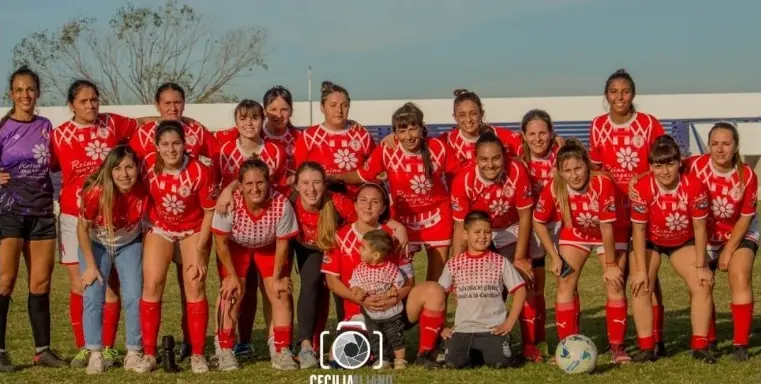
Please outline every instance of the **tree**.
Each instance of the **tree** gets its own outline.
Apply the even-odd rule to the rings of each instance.
[[[43,30],[25,36],[12,50],[14,67],[26,64],[39,73],[43,84],[43,96],[65,99],[68,86],[74,79],[86,79],[98,84],[103,104],[154,103],[154,92],[160,84],[169,81],[178,83],[185,89],[187,102],[203,103],[236,100],[226,89],[236,80],[251,74],[255,68],[266,69],[263,50],[266,36],[265,30],[247,27],[232,29],[219,36],[214,35],[205,19],[189,6],[178,4],[176,0],[169,0],[156,8],[138,7],[130,2],[118,9],[109,21],[106,30],[98,29],[94,18],[82,17],[67,21],[57,31]]]

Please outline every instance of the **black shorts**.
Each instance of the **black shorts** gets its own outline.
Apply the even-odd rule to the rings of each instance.
[[[739,249],[745,248],[751,250],[754,256],[758,254],[759,245],[755,242],[749,239],[744,238],[736,248]],[[718,257],[715,259],[709,260],[708,265],[712,271],[716,271],[718,268]],[[716,251],[715,252],[719,255],[723,249],[723,246]]]
[[[511,366],[515,356],[512,352],[510,345],[510,335],[502,336],[491,334],[490,332],[476,333],[471,333],[455,332],[446,342],[446,354],[445,359],[448,367],[457,369],[464,368],[476,365],[476,362],[481,363],[493,368],[503,368]],[[474,359],[475,355],[479,358]]]
[[[380,345],[379,338],[376,332],[380,332],[383,336],[384,349],[383,354],[385,361],[393,361],[394,357],[393,350],[405,349],[405,341],[403,333],[409,323],[407,320],[403,312],[388,319],[375,320],[370,318],[365,311],[364,316],[370,339],[372,354],[374,356],[379,356],[380,352]]]
[[[22,239],[26,241],[41,240],[51,240],[56,239],[57,235],[56,222],[55,216],[24,216],[13,213],[3,212],[0,215],[0,239],[11,238]]]
[[[646,240],[645,248],[652,251],[657,252],[662,255],[669,257],[675,252],[684,247],[690,246],[694,246],[695,242],[694,238],[693,238],[677,246],[668,247],[657,245],[648,240]]]

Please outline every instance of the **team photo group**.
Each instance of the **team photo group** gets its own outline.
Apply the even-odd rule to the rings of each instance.
[[[184,116],[185,92],[177,83],[164,83],[155,91],[156,116],[124,116],[100,111],[98,85],[83,79],[71,83],[66,101],[73,117],[56,128],[37,109],[41,78],[30,68],[21,67],[9,77],[10,110],[0,121],[0,372],[18,370],[5,347],[9,308],[22,257],[28,272],[27,309],[35,348],[34,365],[49,367],[75,367],[96,375],[116,366],[137,373],[176,369],[174,350],[159,339],[165,286],[178,283],[182,310],[179,360],[189,359],[192,373],[235,370],[253,355],[252,334],[260,292],[272,369],[317,369],[328,350],[321,337],[333,309],[335,320],[359,322],[372,343],[368,366],[379,360],[385,368],[404,369],[411,363],[427,368],[514,367],[518,362],[557,363],[547,348],[547,306],[553,306],[558,341],[580,334],[582,303],[579,297],[579,278],[590,255],[596,255],[602,273],[598,293],[606,298],[604,309],[610,360],[616,364],[645,363],[665,357],[663,293],[657,276],[662,262],[670,263],[689,299],[691,357],[705,363],[716,363],[716,307],[731,309],[732,358],[747,361],[753,311],[752,270],[758,248],[757,175],[740,159],[738,130],[730,123],[717,123],[709,131],[706,154],[687,156],[654,115],[635,109],[636,83],[624,69],[600,81],[608,113],[592,118],[588,144],[556,135],[548,111],[527,110],[517,130],[488,125],[480,96],[463,88],[454,92],[452,129],[437,137],[428,134],[423,111],[413,103],[400,104],[390,118],[391,134],[377,140],[358,122],[350,119],[350,94],[343,86],[323,81],[319,106],[325,121],[303,129],[292,126],[293,100],[289,90],[278,85],[268,90],[260,101],[242,100],[232,112],[236,126],[213,131],[200,124],[201,116]],[[51,350],[51,329],[69,326],[51,323],[51,286],[54,267],[67,270],[69,323],[79,354],[66,358]],[[726,273],[731,302],[714,302],[714,279],[718,273]],[[418,349],[408,364],[405,333],[419,324]],[[412,256],[426,258],[425,282],[415,278]],[[637,349],[626,351],[628,315],[633,319]],[[51,173],[58,172],[62,182],[56,211]],[[126,345],[114,345],[122,315]],[[557,279],[555,296],[544,293],[547,279]],[[206,280],[219,278],[219,292],[209,292]],[[330,367],[341,368],[332,353],[324,358]],[[167,280],[170,266],[176,269],[177,282]],[[510,333],[521,334],[521,343],[511,342]],[[208,271],[213,254],[217,271]],[[207,348],[207,335],[213,335],[214,345]]]

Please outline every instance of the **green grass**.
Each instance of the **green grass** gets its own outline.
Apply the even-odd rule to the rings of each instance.
[[[556,367],[548,364],[530,364],[518,369],[498,370],[487,369],[426,371],[414,366],[403,372],[386,371],[382,373],[393,375],[394,383],[483,383],[506,382],[537,383],[610,383],[614,382],[659,383],[748,383],[761,381],[761,328],[758,321],[754,322],[754,334],[751,339],[751,360],[745,363],[735,363],[728,355],[731,351],[732,324],[729,309],[729,292],[726,274],[719,273],[715,297],[717,303],[719,347],[722,355],[718,364],[712,366],[701,364],[691,359],[688,353],[690,333],[688,298],[686,287],[676,275],[668,262],[663,262],[660,274],[665,294],[666,318],[666,343],[671,356],[654,363],[642,365],[616,366],[610,364],[607,355],[601,355],[595,372],[591,375],[567,376]],[[53,381],[60,383],[112,382],[129,383],[221,383],[225,382],[294,383],[309,383],[309,375],[329,372],[319,370],[287,372],[274,371],[263,358],[267,354],[264,340],[262,316],[258,315],[255,330],[255,346],[260,360],[232,373],[213,372],[203,375],[192,375],[185,364],[185,373],[173,374],[157,372],[147,375],[139,375],[115,369],[95,377],[85,375],[84,370],[64,369],[59,370],[29,367],[12,374],[0,374],[0,382],[17,383],[45,383]],[[600,267],[594,258],[586,266],[581,279],[580,292],[582,300],[582,332],[592,338],[601,350],[606,345],[604,307],[605,297],[603,293]],[[26,272],[22,265],[10,311],[8,329],[7,346],[16,365],[31,363],[33,354],[32,336],[26,311]],[[68,318],[68,284],[65,270],[58,265],[55,270],[51,299],[53,334],[53,347],[70,359],[76,352]],[[169,274],[163,310],[163,320],[160,335],[170,334],[181,335],[179,328],[180,311],[176,280],[173,268]],[[553,309],[548,308],[548,334],[551,349],[556,343]],[[408,351],[411,355],[417,348],[417,327],[407,334]],[[216,273],[212,273],[209,282],[210,302],[214,302],[219,281]],[[425,278],[425,256],[417,256],[415,262],[417,278]],[[554,302],[555,279],[549,279],[546,292],[548,304]],[[761,284],[761,268],[757,262],[753,275],[756,295]],[[633,322],[630,315],[627,344],[632,348],[635,344]],[[117,345],[124,346],[123,315]],[[375,373],[368,369],[355,372],[366,376]],[[757,305],[754,318],[758,318],[761,309]],[[519,331],[515,331],[514,340],[520,341]],[[453,319],[453,313],[450,309],[449,325]],[[213,319],[208,330],[211,335]]]

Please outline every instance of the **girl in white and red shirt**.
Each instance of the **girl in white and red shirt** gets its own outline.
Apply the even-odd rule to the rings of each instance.
[[[84,289],[85,312],[83,318],[86,345],[91,354],[87,368],[87,374],[101,373],[107,368],[103,351],[104,343],[102,338],[106,280],[113,269],[118,271],[121,300],[126,312],[126,343],[127,353],[123,365],[126,371],[134,370],[140,360],[142,347],[139,310],[139,305],[142,288],[142,222],[148,207],[148,194],[139,180],[139,168],[135,152],[127,145],[117,145],[108,155],[99,170],[88,178],[81,191],[81,207],[77,230],[80,247],[79,263]]]
[[[216,240],[219,272],[221,281],[220,303],[225,307],[232,305],[232,309],[224,313],[217,336],[220,344],[219,368],[226,370],[237,368],[237,363],[231,349],[235,342],[235,330],[232,325],[238,311],[238,300],[244,293],[249,268],[255,267],[263,282],[267,300],[272,309],[272,328],[274,335],[275,354],[271,356],[273,368],[284,370],[298,368],[290,349],[292,337],[292,302],[290,277],[291,267],[289,240],[298,234],[298,227],[293,209],[287,198],[270,187],[269,166],[261,159],[249,159],[242,164],[239,175],[240,185],[233,195],[232,211],[225,215],[215,214],[212,227]]]
[[[427,130],[424,124],[423,112],[412,103],[407,103],[395,111],[392,117],[392,128],[396,141],[392,144],[388,144],[377,147],[361,168],[356,171],[334,176],[350,184],[359,184],[374,180],[385,171],[390,188],[393,204],[392,211],[395,219],[405,225],[413,248],[409,251],[414,254],[419,248],[425,248],[428,258],[427,281],[437,281],[449,253],[449,247],[452,241],[452,212],[449,192],[444,180],[444,174],[456,172],[457,162],[440,140],[427,138]]]
[[[85,342],[82,322],[83,310],[83,289],[78,261],[78,248],[77,225],[79,214],[79,192],[87,177],[95,173],[102,164],[111,149],[120,143],[127,142],[133,135],[139,124],[138,120],[110,113],[99,113],[99,92],[96,85],[86,80],[77,80],[69,86],[67,102],[73,114],[73,118],[52,130],[51,147],[51,169],[60,170],[62,184],[59,198],[60,214],[58,219],[59,227],[59,248],[60,262],[66,266],[70,281],[69,313],[75,341],[80,352],[72,361],[72,367],[82,368],[86,366],[89,352],[84,348]],[[113,345],[118,327],[120,309],[119,298],[116,290],[109,288],[107,292],[103,320],[104,340],[106,364],[110,366],[116,355]],[[108,279],[112,284],[116,284],[116,279]]]
[[[558,152],[556,163],[556,174],[552,182],[543,189],[534,209],[534,230],[552,261],[551,270],[558,278],[556,305],[556,322],[559,340],[578,333],[580,308],[575,298],[581,270],[593,248],[604,267],[603,276],[607,298],[606,311],[608,337],[611,348],[612,360],[617,363],[625,363],[631,361],[623,346],[627,313],[623,272],[625,259],[615,257],[614,223],[616,219],[616,190],[614,181],[608,176],[593,171],[591,161],[582,143],[574,138],[565,142]],[[558,247],[553,242],[546,224],[558,216],[562,219]]]
[[[294,158],[294,167],[298,168],[304,161],[313,161],[322,165],[328,175],[333,175],[356,170],[365,162],[375,148],[375,143],[371,135],[364,127],[353,121],[348,120],[350,101],[348,91],[344,88],[331,82],[326,81],[322,83],[321,110],[325,117],[325,122],[305,129],[296,142]],[[329,189],[344,193],[353,200],[356,196],[358,187],[354,185],[348,186],[332,182]]]
[[[734,330],[733,344],[735,349],[733,355],[739,361],[746,361],[748,357],[748,347],[753,311],[753,296],[751,280],[753,265],[758,248],[759,231],[756,214],[757,202],[758,179],[752,168],[741,160],[739,152],[739,136],[736,128],[728,123],[716,123],[709,132],[708,141],[710,153],[688,158],[686,164],[690,174],[700,180],[707,188],[711,204],[708,225],[709,232],[708,255],[713,268],[728,272],[731,295],[731,308]],[[712,324],[715,324],[715,311]]]
[[[652,172],[639,180],[634,186],[637,195],[632,197],[631,217],[633,225],[633,236],[632,240],[633,256],[630,261],[633,314],[637,331],[640,352],[633,360],[639,362],[656,360],[652,312],[652,293],[660,265],[662,255],[670,257],[673,267],[687,284],[690,294],[692,333],[691,347],[695,358],[711,363],[717,362],[708,348],[708,332],[712,306],[713,276],[706,259],[707,232],[706,227],[709,199],[706,189],[697,178],[682,171],[682,163],[678,144],[669,136],[663,135],[653,143],[648,159]]]
[[[166,273],[175,253],[175,246],[179,247],[187,299],[186,306],[191,354],[191,368],[194,373],[208,372],[208,364],[203,354],[208,317],[208,304],[205,291],[206,270],[210,251],[211,226],[215,204],[216,186],[209,168],[193,157],[187,155],[184,147],[185,133],[181,122],[169,120],[161,122],[156,129],[155,143],[157,151],[147,155],[142,164],[141,176],[151,196],[151,206],[148,213],[148,230],[144,242],[144,253],[149,256],[143,259],[144,284],[140,308],[140,313],[145,355],[136,369],[140,373],[149,372],[156,368],[156,346],[161,316],[161,300],[166,279]]]

